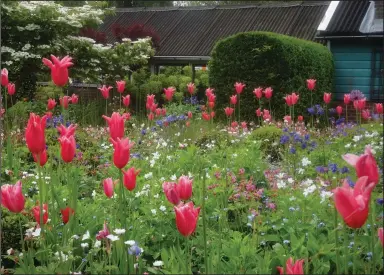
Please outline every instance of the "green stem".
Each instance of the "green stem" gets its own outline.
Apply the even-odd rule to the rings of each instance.
[[[312,92],[313,91],[310,91],[311,97],[311,107],[310,105],[311,109],[313,105]],[[311,114],[311,129],[313,126],[313,114]]]
[[[356,271],[357,254],[359,253],[357,244],[357,240],[358,230],[355,230],[354,233],[354,245],[356,248],[356,250],[353,256],[353,273],[351,274],[357,274]]]
[[[238,121],[240,124],[240,94],[238,94],[238,98],[239,96],[238,101],[239,105],[238,103],[239,106],[238,117]]]
[[[185,246],[186,262],[186,273],[184,274],[188,274],[190,273],[189,262],[189,237],[186,237],[185,240]]]
[[[26,250],[25,249],[24,243],[24,239],[22,227],[21,220],[21,215],[19,215],[19,222],[20,234],[22,246],[22,251]]]
[[[374,221],[375,217],[375,205],[374,200],[371,200],[371,204],[370,223],[371,225],[370,229],[371,233],[371,237],[372,261],[372,274],[376,274],[375,257],[375,250],[374,252],[375,242],[376,238],[375,233]]]
[[[106,106],[105,113],[106,117],[108,115],[107,112],[108,105],[108,101],[106,98],[106,103],[105,107]]]
[[[348,274],[348,228],[345,224],[344,227],[344,258],[344,270],[345,274]]]
[[[204,258],[205,270],[205,274],[208,274],[208,255],[207,251],[206,224],[206,211],[205,206],[206,188],[206,172],[207,171],[203,170],[203,182],[202,202],[202,207],[203,225],[203,231],[204,249]]]
[[[346,103],[346,123],[348,123],[348,106]]]

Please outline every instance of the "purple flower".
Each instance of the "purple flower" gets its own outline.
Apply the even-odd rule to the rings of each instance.
[[[359,90],[352,90],[350,93],[350,98],[352,101],[364,99],[365,97],[363,93]]]

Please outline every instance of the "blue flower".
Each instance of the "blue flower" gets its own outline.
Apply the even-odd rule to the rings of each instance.
[[[309,134],[305,134],[304,138],[306,142],[307,141],[310,139],[310,135]]]
[[[289,136],[283,135],[282,137],[281,135],[280,142],[281,144],[285,144],[290,141],[288,140],[290,139]]]
[[[379,198],[378,200],[377,198],[377,202],[379,205],[383,205],[384,201],[384,199],[383,198]]]
[[[296,152],[296,149],[293,147],[290,148],[290,153],[293,154],[297,153]]]
[[[316,111],[315,111],[314,107],[311,107],[307,109],[310,114],[313,115],[314,115]]]
[[[136,242],[135,244],[128,249],[128,254],[131,255],[139,256],[143,251],[142,248],[140,248],[137,244]]]
[[[146,130],[144,129],[142,129],[141,132],[142,135],[145,135],[146,134]]]
[[[163,121],[161,120],[157,120],[156,123],[158,126],[162,127],[163,125]]]
[[[302,142],[301,144],[301,148],[304,149],[306,149],[307,145],[305,142]]]
[[[341,168],[340,171],[342,174],[345,174],[349,172],[349,168],[345,166]]]
[[[284,127],[286,128],[283,128],[283,132],[288,132],[288,128]]]
[[[334,114],[336,113],[336,109],[334,108],[330,108],[329,110],[329,114],[333,115]]]
[[[318,166],[317,165],[316,170],[318,173],[326,173],[328,169],[326,168],[328,167]]]
[[[349,184],[349,186],[353,188],[355,185],[355,184],[351,179],[350,177],[346,177],[348,178],[346,179],[348,184]]]
[[[336,173],[338,170],[337,164],[333,163],[332,163],[328,165],[329,170],[333,173]]]

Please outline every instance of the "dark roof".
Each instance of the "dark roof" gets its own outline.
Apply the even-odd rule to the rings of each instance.
[[[319,36],[345,36],[360,35],[364,35],[359,29],[367,12],[370,5],[370,1],[340,1],[327,27],[326,31],[321,31]],[[380,6],[379,1],[375,4]]]
[[[108,43],[115,42],[111,29],[114,24],[119,24],[127,27],[136,24],[141,24],[154,30],[160,38],[159,47],[155,56],[209,56],[216,41],[239,32],[252,31],[269,31],[309,40],[314,40],[319,25],[328,7],[330,1],[315,1],[299,4],[291,4],[277,3],[266,5],[195,7],[142,8],[122,9],[116,10],[116,15],[106,19],[100,30],[106,32]]]

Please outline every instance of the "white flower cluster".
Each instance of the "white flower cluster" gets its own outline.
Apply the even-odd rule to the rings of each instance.
[[[135,197],[139,197],[143,195],[148,196],[149,194],[150,189],[150,185],[148,184],[147,184],[143,186],[143,189],[135,194]]]

